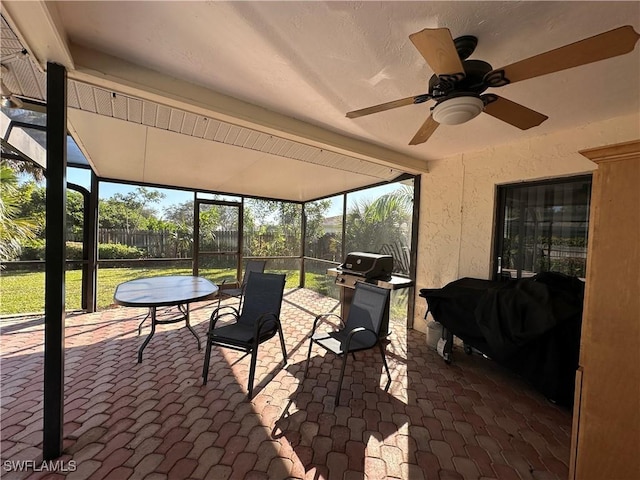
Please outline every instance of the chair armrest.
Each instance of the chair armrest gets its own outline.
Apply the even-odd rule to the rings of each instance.
[[[358,333],[367,332],[371,333],[377,341],[378,336],[376,332],[372,330],[365,327],[356,327],[349,331],[344,344],[344,349],[343,347],[344,352],[349,352],[349,349],[352,338]]]
[[[228,282],[227,281],[225,278],[219,286],[219,293],[223,293],[223,290],[227,289],[238,288],[240,287],[240,282],[236,279],[232,281]]]
[[[344,326],[344,322],[343,320],[339,315],[331,313],[325,313],[323,314],[317,315],[314,320],[313,326],[312,329],[311,334],[312,336],[315,332],[316,328],[321,322],[321,320],[327,321],[328,317],[335,317],[339,319],[340,320],[340,324]]]
[[[215,309],[212,313],[210,317],[209,331],[212,331],[214,329],[217,322],[220,318],[227,316],[232,316],[237,320],[239,316],[239,312],[235,307],[228,305],[222,306]],[[229,309],[231,311],[225,311]]]

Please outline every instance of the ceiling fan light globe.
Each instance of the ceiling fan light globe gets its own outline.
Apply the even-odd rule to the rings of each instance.
[[[484,110],[484,103],[480,98],[473,96],[461,96],[445,100],[435,106],[432,113],[433,119],[440,124],[451,125],[455,125],[464,123],[478,116]]]

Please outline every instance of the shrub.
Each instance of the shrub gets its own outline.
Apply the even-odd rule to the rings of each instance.
[[[25,242],[21,245],[21,252],[18,260],[44,260],[45,252],[45,243],[43,239],[36,239]]]
[[[136,259],[144,257],[144,251],[137,248],[117,243],[110,243],[106,244],[99,244],[98,249],[99,259]],[[42,238],[30,241],[26,242],[21,246],[21,251],[20,260],[45,260],[45,242]],[[66,260],[83,260],[82,242],[69,242],[66,242]]]
[[[135,259],[144,257],[144,252],[138,248],[116,243],[110,243],[106,244],[98,244],[98,255],[99,259]]]
[[[41,260],[45,259],[45,239],[38,239],[26,242],[21,247],[21,253],[19,259],[23,261]],[[82,260],[82,242],[66,242],[66,258],[72,260]]]
[[[72,242],[68,241],[70,242],[66,242],[66,259],[73,260],[83,260],[83,246],[81,242]]]

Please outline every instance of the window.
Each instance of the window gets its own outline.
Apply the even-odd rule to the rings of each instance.
[[[585,277],[590,196],[591,190],[591,176],[581,176],[576,178],[553,181],[517,184],[498,187],[498,216],[496,237],[496,276],[501,277],[519,278],[531,276],[537,273],[551,271],[579,277]]]

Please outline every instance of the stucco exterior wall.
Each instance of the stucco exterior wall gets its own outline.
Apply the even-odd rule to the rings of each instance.
[[[583,174],[593,171],[596,165],[579,154],[579,150],[640,139],[640,114],[608,120],[574,129],[488,149],[430,162],[429,173],[422,177],[417,269],[414,328],[424,332],[426,328],[425,314],[426,302],[417,294],[421,288],[438,288],[453,280],[463,277],[490,278],[492,269],[492,247],[497,185]]]

